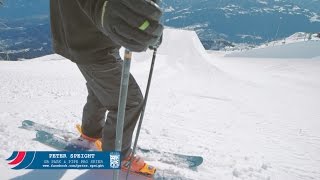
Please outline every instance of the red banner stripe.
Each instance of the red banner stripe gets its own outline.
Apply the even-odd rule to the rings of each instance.
[[[14,165],[19,163],[22,162],[25,157],[26,153],[25,151],[20,151],[22,152],[19,152],[17,156],[13,161],[8,164],[13,165]]]

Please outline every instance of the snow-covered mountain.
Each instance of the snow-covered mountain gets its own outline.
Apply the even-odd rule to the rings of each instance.
[[[180,30],[166,29],[163,44],[159,51],[155,67],[154,74],[139,145],[146,148],[154,148],[158,150],[200,155],[204,157],[204,163],[195,170],[159,162],[151,156],[147,157],[147,161],[168,173],[180,176],[182,180],[305,180],[320,179],[320,110],[320,51],[314,58],[302,57],[295,59],[267,59],[263,56],[256,58],[223,57],[213,52],[207,54],[195,32]],[[33,140],[36,133],[19,128],[23,119],[28,119],[61,129],[76,132],[74,125],[80,123],[87,92],[84,79],[75,64],[57,55],[50,55],[26,61],[0,61],[0,179],[28,180],[43,179],[57,180],[84,179],[101,180],[106,178],[84,170],[12,170],[5,160],[16,150],[54,150]],[[152,52],[133,54],[132,72],[141,88],[145,90]],[[306,54],[305,49],[297,49],[302,54]],[[308,49],[319,45],[308,44]],[[290,52],[289,46],[286,52]]]
[[[242,54],[244,54],[249,50],[254,50],[268,47],[279,46],[288,46],[286,45],[295,43],[300,45],[303,44],[299,42],[303,42],[305,43],[304,44],[311,43],[319,43],[320,39],[320,33],[318,33],[312,34],[314,33],[297,32],[297,33],[285,38],[277,40],[264,43],[260,45],[256,46],[245,44],[238,44],[230,46],[226,46],[223,50],[232,53],[234,50],[237,54],[237,51],[243,51]],[[296,54],[300,52],[299,51],[295,51],[295,52],[290,53],[291,57],[297,56],[297,58],[301,56],[302,55]],[[313,51],[317,54],[318,48],[314,47]],[[289,55],[286,53],[281,53],[285,56]],[[279,49],[281,48],[277,47],[275,48]],[[307,50],[303,52],[307,52],[309,50]],[[319,41],[317,42],[312,42],[314,41]]]
[[[165,23],[170,26],[179,27],[195,30],[207,49],[218,49],[230,44],[228,42],[240,43],[257,44],[264,42],[286,37],[297,32],[316,32],[320,31],[320,0],[310,0],[306,1],[302,0],[178,0],[166,1],[162,1],[166,12],[165,17]]]
[[[320,0],[162,0],[162,6],[165,12],[163,20],[165,25],[184,29],[195,30],[199,36],[202,43],[206,49],[219,49],[236,44],[254,45],[287,37],[297,32],[303,32],[314,33],[320,31]],[[14,59],[25,58],[37,57],[51,52],[49,20],[49,0],[5,0],[4,7],[0,7],[0,59]]]
[[[41,56],[52,53],[51,46],[50,33],[49,14],[49,5],[48,0],[5,0],[2,8],[0,5],[0,59],[11,60],[15,60],[23,58],[27,58],[27,59]]]

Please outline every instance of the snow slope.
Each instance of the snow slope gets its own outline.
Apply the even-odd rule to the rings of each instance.
[[[320,57],[320,39],[314,36],[312,40],[310,40],[306,41],[306,35],[302,33],[297,33],[287,38],[285,43],[285,45],[283,40],[280,41],[270,42],[268,46],[264,45],[261,46],[250,50],[244,51],[238,51],[232,52],[226,55],[226,57],[240,57],[263,58],[287,58],[291,59],[296,58],[311,58]]]
[[[240,52],[234,52],[227,55],[225,56],[230,57],[253,57],[257,58],[261,57],[270,58],[287,58],[291,59],[296,58],[311,58],[320,57],[320,40],[318,41],[310,41],[300,42],[288,44],[258,48],[246,51]]]
[[[206,161],[195,171],[162,164],[146,157],[153,164],[172,173],[180,175],[182,179],[209,180],[235,180],[239,179],[254,180],[285,180],[320,179],[320,110],[320,58],[306,59],[261,59],[228,58],[206,53],[195,33],[188,31],[166,29],[164,41],[158,55],[144,123],[139,142],[140,146],[188,154],[202,155]],[[17,128],[23,119],[31,119],[55,127],[75,132],[74,125],[80,122],[82,111],[86,98],[85,82],[75,64],[56,55],[51,55],[31,60],[15,62],[0,62],[0,175],[1,179],[102,179],[88,171],[71,170],[63,171],[12,171],[4,160],[15,150],[53,150],[32,140],[36,133]],[[134,54],[131,71],[144,91],[152,52]]]

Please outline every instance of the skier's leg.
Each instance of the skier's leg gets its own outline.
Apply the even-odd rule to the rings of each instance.
[[[124,158],[131,154],[131,145],[133,132],[140,114],[142,107],[143,100],[143,96],[138,85],[132,75],[130,75],[128,90],[128,94],[124,124],[123,134],[122,147],[122,157]],[[116,130],[117,114],[119,94],[116,95],[117,101],[116,108],[110,109],[108,114],[105,126],[103,130],[103,144],[102,148],[109,151],[114,149],[115,145],[116,134]],[[119,89],[118,93],[121,90]]]
[[[103,106],[107,108],[109,112],[107,118],[106,122],[103,129],[102,138],[102,149],[105,151],[110,151],[114,150],[115,146],[116,127],[117,119],[116,120],[118,106],[119,96],[121,77],[122,65],[122,61],[115,61],[110,63],[100,64],[78,65],[82,73],[85,77],[88,85],[91,89],[94,94]],[[132,135],[141,110],[143,101],[143,97],[139,87],[132,75],[130,75],[126,112],[124,128],[123,145],[122,144],[123,153],[123,157],[126,157],[131,151],[130,146],[131,148]]]
[[[105,123],[106,107],[102,105],[98,99],[93,92],[88,84],[86,84],[87,86],[88,92],[87,101],[83,109],[82,124],[82,133],[87,136],[92,138],[96,138],[97,139],[102,138],[102,130],[103,128]]]

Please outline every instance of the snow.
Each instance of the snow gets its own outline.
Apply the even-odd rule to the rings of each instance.
[[[282,40],[273,41],[268,43],[269,44],[264,44],[249,50],[239,51],[231,51],[224,56],[229,57],[240,57],[261,58],[288,58],[286,59],[308,58],[306,59],[320,57],[320,53],[319,49],[320,45],[320,39],[317,34],[313,34],[301,32],[298,32]]]
[[[251,57],[278,58],[313,58],[320,57],[320,53],[319,49],[320,45],[320,40],[318,41],[310,41],[291,43],[282,45],[263,47],[265,48],[258,48],[246,51],[238,52],[233,52],[225,56],[232,57]]]
[[[320,22],[320,15],[316,14],[317,13],[312,13],[312,16],[310,18],[310,22],[315,22],[313,23]]]
[[[299,180],[320,179],[320,110],[320,61],[319,57],[300,56],[296,58],[266,58],[268,54],[253,56],[256,58],[225,57],[215,53],[206,53],[195,32],[182,30],[166,29],[163,44],[160,49],[155,66],[155,71],[139,145],[162,150],[204,156],[204,162],[196,171],[164,164],[148,159],[151,164],[179,175],[184,179],[207,180],[241,180],[266,180],[281,179]],[[33,140],[35,133],[18,128],[24,119],[29,119],[58,128],[76,132],[74,125],[80,122],[83,108],[87,94],[84,80],[75,64],[57,55],[51,55],[35,59],[15,62],[0,61],[0,153],[0,179],[84,179],[86,171],[75,170],[55,171],[12,170],[5,160],[15,150],[53,150]],[[143,91],[145,89],[152,52],[133,54],[132,71]],[[298,50],[306,55],[307,48],[302,47]],[[292,46],[284,46],[287,50],[282,54],[287,54]],[[268,49],[269,53],[276,51],[279,47]],[[315,46],[319,48],[318,44],[308,43],[308,47]],[[91,174],[90,179],[98,178]],[[296,52],[296,48],[289,52]]]

